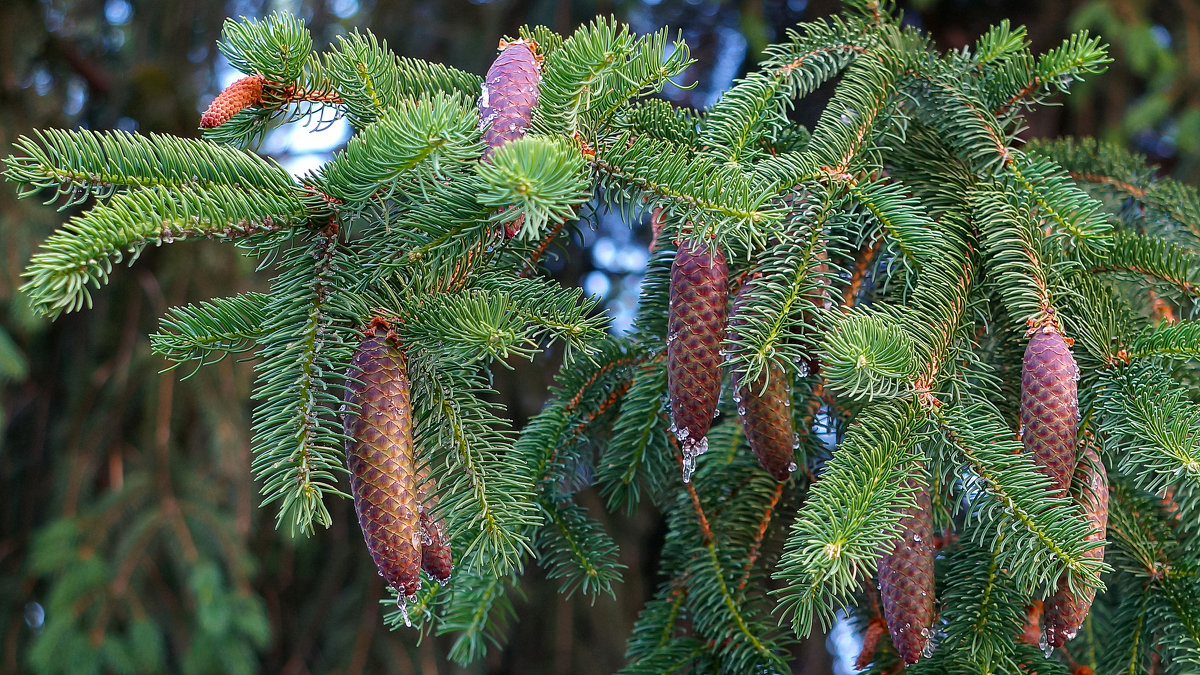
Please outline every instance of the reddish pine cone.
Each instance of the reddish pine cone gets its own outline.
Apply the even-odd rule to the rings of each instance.
[[[679,247],[671,271],[667,348],[668,389],[672,419],[672,428],[680,443],[683,455],[683,476],[686,483],[695,469],[695,457],[705,452],[708,445],[706,435],[717,409],[721,385],[721,345],[725,327],[728,286],[728,267],[723,253],[712,244],[693,244],[684,241]]]
[[[532,45],[521,39],[511,43],[501,43],[501,52],[494,61],[487,73],[479,102],[480,126],[485,147],[482,157],[486,161],[495,149],[504,143],[522,138],[530,124],[533,109],[537,102],[539,94],[540,68]]]
[[[1083,509],[1086,518],[1093,529],[1086,541],[1095,542],[1105,539],[1108,516],[1108,500],[1109,494],[1106,471],[1092,444],[1085,444],[1084,451],[1075,471],[1075,483],[1072,495]],[[1096,591],[1090,588],[1081,594],[1072,594],[1066,584],[1065,580],[1061,580],[1057,591],[1045,600],[1043,621],[1046,643],[1053,647],[1061,647],[1076,635],[1088,613]],[[1095,559],[1103,560],[1103,547],[1096,547],[1084,554]]]
[[[263,99],[263,85],[265,80],[262,76],[256,75],[242,78],[232,83],[216,96],[202,116],[200,123],[200,128],[213,128],[228,122],[235,114],[248,107],[260,105]]]
[[[422,556],[422,539],[418,510],[417,476],[414,462],[411,402],[405,355],[388,335],[386,325],[376,320],[368,329],[354,357],[348,374],[347,411],[344,417],[344,430],[348,439],[346,448],[353,500],[365,541],[373,559],[387,583],[403,596],[414,596],[419,587]]]
[[[428,477],[429,470],[428,465],[423,465],[418,471],[419,518],[422,534],[422,569],[439,583],[449,581],[453,567],[450,543],[445,533],[442,519],[433,515],[437,505],[435,482]]]
[[[757,457],[761,466],[778,481],[788,480],[796,467],[794,456],[795,434],[790,405],[791,394],[786,371],[773,362],[759,377],[752,381],[745,381],[738,371],[731,370],[731,378],[740,419],[750,447]],[[729,331],[732,338],[744,322],[738,318],[754,282],[750,281],[742,285],[735,297],[729,323]]]
[[[1064,338],[1052,324],[1037,328],[1030,338],[1023,360],[1021,403],[1022,438],[1026,451],[1033,455],[1040,471],[1051,479],[1053,492],[1066,496],[1076,458],[1078,413],[1077,385],[1078,367]]]
[[[915,489],[916,508],[905,509],[901,518],[902,538],[897,541],[891,553],[882,557],[878,564],[878,571],[884,616],[894,645],[906,664],[916,663],[922,656],[929,643],[934,617],[934,549],[933,545],[930,494],[912,477],[905,480],[908,486]]]

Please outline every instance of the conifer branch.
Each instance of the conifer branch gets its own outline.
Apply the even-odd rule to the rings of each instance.
[[[120,194],[72,219],[44,243],[23,275],[28,279],[21,289],[30,296],[36,311],[51,317],[92,306],[89,286],[97,288],[106,283],[114,265],[126,260],[132,265],[150,243],[157,246],[179,240],[202,238],[236,239],[255,235],[268,234],[306,224],[310,214],[298,193],[212,185],[177,189],[158,187]]]
[[[284,270],[272,283],[271,299],[264,311],[269,320],[262,326],[260,360],[254,396],[259,402],[255,410],[253,471],[263,482],[264,504],[278,502],[278,524],[287,523],[293,532],[311,532],[314,524],[330,525],[330,516],[324,501],[325,493],[343,494],[337,487],[338,476],[344,472],[341,424],[335,413],[341,405],[340,384],[351,356],[345,329],[335,326],[336,312],[330,304],[339,288],[345,288],[336,223],[332,223],[303,245],[289,251],[283,260]]]
[[[35,130],[33,138],[21,136],[14,145],[19,154],[9,156],[5,161],[6,178],[21,185],[20,196],[29,196],[45,189],[54,189],[57,196],[68,197],[59,210],[84,201],[89,195],[105,200],[125,190],[160,187],[180,190],[201,185],[215,184],[233,187],[243,186],[285,192],[296,187],[294,179],[274,161],[254,154],[204,141],[154,134],[143,136],[121,131],[98,132],[85,129],[65,130]]]
[[[216,299],[170,310],[160,321],[160,332],[150,335],[152,351],[175,363],[171,369],[187,361],[197,361],[197,367],[220,361],[225,355],[246,352],[262,337],[262,325],[268,320],[265,311],[270,299],[267,295],[259,293],[245,293],[233,297]]]

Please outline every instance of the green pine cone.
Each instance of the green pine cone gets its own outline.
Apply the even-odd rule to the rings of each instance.
[[[1109,491],[1106,471],[1092,443],[1085,443],[1084,450],[1075,472],[1072,496],[1083,509],[1085,515],[1093,530],[1087,537],[1088,542],[1102,541],[1106,535]],[[1065,581],[1061,580],[1057,591],[1045,600],[1043,622],[1046,644],[1052,647],[1060,647],[1074,638],[1090,610],[1095,594],[1095,589],[1088,589],[1081,594],[1072,594]],[[1091,558],[1103,559],[1104,552],[1103,547],[1096,547],[1084,554]]]
[[[1021,407],[1022,438],[1026,451],[1033,455],[1040,471],[1051,479],[1053,491],[1066,496],[1076,459],[1078,414],[1077,381],[1079,371],[1068,344],[1055,326],[1049,324],[1036,329],[1030,338],[1024,355],[1022,376]]]
[[[422,538],[418,510],[418,489],[414,453],[411,402],[405,355],[388,335],[387,325],[377,319],[367,329],[348,373],[344,430],[348,439],[346,450],[354,505],[367,546],[376,565],[388,584],[403,596],[414,596],[419,588],[422,557]]]
[[[708,446],[706,435],[717,410],[721,385],[721,346],[725,328],[728,287],[728,268],[724,254],[713,245],[682,242],[679,247],[671,271],[667,349],[668,393],[671,407],[672,429],[679,441],[683,455],[683,476],[686,483],[695,469],[695,458],[706,451]]]
[[[932,509],[929,491],[911,477],[906,479],[908,486],[915,489],[916,508],[905,509],[901,518],[902,536],[895,544],[891,552],[881,558],[878,564],[878,572],[884,615],[894,646],[906,664],[916,663],[924,654],[930,643],[934,614],[934,551],[932,533]]]
[[[740,420],[749,445],[764,469],[779,481],[788,480],[796,467],[794,449],[796,442],[790,405],[791,394],[787,372],[773,362],[760,376],[752,381],[745,381],[739,372],[731,369],[731,379]],[[735,297],[729,321],[729,331],[732,337],[744,322],[739,319],[739,313],[755,281],[751,280],[742,285]]]

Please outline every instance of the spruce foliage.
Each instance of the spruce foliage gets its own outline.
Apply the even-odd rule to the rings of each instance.
[[[833,623],[841,610],[878,620],[877,564],[902,535],[902,521],[928,490],[939,552],[933,644],[912,672],[1062,672],[1066,662],[1105,672],[1135,672],[1154,660],[1169,673],[1192,672],[1199,650],[1196,521],[1200,511],[1200,410],[1195,391],[1200,332],[1191,318],[1200,289],[1200,196],[1190,187],[1162,179],[1137,156],[1088,139],[1022,143],[1023,113],[1103,70],[1108,58],[1101,40],[1081,33],[1041,56],[1031,55],[1024,30],[1001,23],[968,48],[941,54],[883,3],[854,0],[838,18],[799,26],[708,111],[681,110],[653,96],[691,63],[686,44],[664,30],[640,37],[612,19],[599,19],[562,38],[541,27],[521,30],[541,51],[540,96],[528,134],[480,163],[479,76],[394,55],[371,34],[352,33],[318,54],[302,22],[284,15],[227,23],[220,49],[244,75],[264,77],[262,99],[196,140],[81,130],[41,132],[16,143],[4,171],[22,195],[85,206],[32,257],[24,290],[46,316],[83,309],[120,262],[133,262],[144,248],[202,236],[231,241],[272,276],[270,290],[171,309],[152,345],[169,362],[203,364],[252,349],[258,355],[253,469],[280,524],[304,533],[329,523],[328,500],[347,496],[341,402],[357,332],[374,316],[387,317],[408,358],[414,444],[436,480],[437,513],[451,542],[456,572],[447,587],[426,578],[406,609],[416,630],[458,635],[451,657],[468,663],[504,641],[525,566],[534,560],[567,593],[617,594],[624,571],[614,539],[575,495],[594,487],[613,511],[658,510],[668,523],[655,594],[641,612],[627,649],[628,672],[783,672],[796,637]],[[725,348],[724,401],[690,483],[679,480],[684,457],[665,408],[670,270],[679,246],[716,246],[727,255],[731,279],[754,279]],[[1070,340],[1080,369],[1078,431],[1094,439],[1111,484],[1108,541],[1097,542],[1079,504],[1054,489],[1020,441],[1016,387],[1027,328],[1054,324]],[[590,199],[636,224],[653,208],[662,220],[632,333],[613,337],[595,299],[555,283],[540,268],[541,255]],[[754,460],[730,402],[729,368],[747,381],[785,378],[798,466],[791,479],[777,482]],[[357,133],[329,163],[298,179],[247,149],[266,128],[308,115],[347,117]],[[565,354],[547,405],[522,429],[514,429],[493,400],[487,369],[552,348]],[[1060,589],[1098,595],[1080,636],[1054,655],[1019,640],[1031,606]],[[790,107],[828,81],[837,84],[815,128],[802,130],[787,118]],[[896,663],[896,651],[885,636],[871,657],[879,671]],[[510,240],[496,224],[520,226]]]

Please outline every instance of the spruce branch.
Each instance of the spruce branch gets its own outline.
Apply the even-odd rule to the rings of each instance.
[[[204,141],[156,134],[144,136],[121,131],[98,132],[85,129],[66,130],[49,129],[35,131],[33,138],[22,136],[13,144],[18,153],[5,159],[7,179],[20,184],[20,196],[30,196],[44,189],[54,189],[56,197],[66,197],[59,210],[85,201],[90,195],[103,200],[127,190],[160,187],[180,190],[200,185],[242,186],[284,192],[296,187],[294,179],[277,163],[254,154]]]
[[[468,101],[478,95],[483,80],[479,76],[447,66],[396,55],[388,49],[387,43],[370,32],[354,32],[339,36],[332,48],[322,54],[320,74],[322,78],[310,87],[329,89],[338,93],[349,120],[356,129],[364,129],[377,120],[384,111],[400,107],[405,99],[423,99],[437,93],[460,96]]]
[[[522,462],[513,462],[512,437],[505,422],[496,414],[496,405],[486,400],[490,391],[481,374],[473,370],[429,360],[412,366],[414,411],[417,422],[417,445],[432,454],[431,469],[445,478],[438,485],[439,508],[445,519],[445,529],[452,534],[459,567],[471,572],[484,571],[491,576],[503,576],[516,567],[529,548],[527,528],[540,522],[533,501],[535,482]]]
[[[769,232],[782,216],[781,211],[768,205],[769,195],[736,168],[702,156],[694,156],[688,151],[668,142],[644,137],[634,139],[623,135],[604,148],[599,148],[590,163],[606,198],[629,208],[646,208],[648,200],[663,207],[667,221],[678,223],[692,222],[695,236],[707,235],[746,246],[763,240],[762,232]]]
[[[789,584],[778,592],[780,610],[791,619],[793,629],[801,636],[810,632],[817,618],[823,627],[828,627],[836,610],[848,604],[861,585],[869,579],[884,545],[896,535],[902,506],[913,506],[911,491],[904,479],[919,456],[913,449],[925,436],[923,415],[911,399],[873,405],[856,418],[845,438],[810,493],[808,500],[792,527],[774,577]]]
[[[788,29],[788,42],[770,46],[764,55],[761,69],[738,80],[705,115],[699,143],[711,153],[731,164],[738,165],[755,158],[755,145],[758,138],[775,136],[788,124],[784,114],[794,99],[802,98],[839,73],[860,54],[866,51],[866,31],[863,25],[835,17],[827,21],[808,23],[803,33]]]
[[[920,369],[912,339],[900,326],[901,322],[897,318],[860,308],[838,320],[827,334],[821,353],[822,372],[830,388],[851,399],[866,399],[871,400],[907,395],[910,391]]]
[[[326,193],[345,202],[362,203],[372,198],[386,199],[400,195],[422,194],[459,165],[476,160],[482,150],[473,106],[461,96],[436,94],[427,99],[405,100],[395,107],[384,111],[375,122],[354,137],[334,159],[323,167],[312,182]]]
[[[577,591],[594,597],[603,594],[613,595],[613,583],[621,582],[621,571],[625,566],[617,562],[617,545],[598,522],[588,516],[583,508],[573,502],[551,503],[543,503],[547,514],[548,525],[540,530],[535,545],[541,564],[547,568],[547,578],[559,580],[559,592],[569,598]]]
[[[299,77],[312,49],[312,38],[302,21],[295,16],[276,11],[262,20],[243,18],[239,20],[226,19],[218,47],[233,68],[247,75],[260,75],[277,82],[291,82]]]
[[[1025,151],[1031,155],[1053,160],[1063,167],[1073,179],[1121,196],[1134,199],[1155,214],[1159,214],[1196,237],[1200,237],[1200,195],[1194,187],[1182,184],[1166,176],[1159,176],[1143,156],[1106,142],[1085,138],[1081,139],[1033,140],[1026,146]],[[1154,218],[1145,218],[1142,222],[1153,223]]]
[[[257,400],[253,426],[255,455],[251,469],[263,483],[264,505],[278,502],[277,525],[287,524],[293,532],[311,532],[315,523],[326,526],[332,522],[324,498],[327,493],[345,496],[337,486],[339,475],[344,474],[343,429],[337,414],[342,404],[341,385],[350,360],[353,340],[339,324],[338,289],[347,288],[345,261],[339,249],[338,228],[333,224],[308,236],[307,241],[283,254],[280,274],[272,282],[270,300],[263,310],[268,320],[261,326],[258,374],[253,397]]]
[[[1085,540],[1091,529],[1065,497],[1052,495],[1048,478],[1036,470],[1030,456],[1022,453],[1021,444],[993,410],[985,404],[966,402],[953,405],[932,405],[926,410],[940,431],[942,437],[972,476],[964,487],[972,502],[968,516],[978,543],[983,544],[984,533],[995,533],[993,552],[1018,584],[1049,593],[1064,572],[1072,589],[1100,586],[1099,574],[1105,568],[1100,561],[1083,554],[1093,545]]]
[[[178,240],[212,238],[228,240],[273,233],[307,224],[311,215],[298,190],[287,192],[215,184],[177,189],[157,187],[120,194],[72,219],[44,243],[23,274],[27,279],[21,290],[29,295],[36,311],[50,317],[92,306],[90,287],[97,288],[106,283],[114,265],[126,261],[131,265],[149,244],[157,246]]]
[[[632,385],[625,397],[621,411],[613,426],[613,436],[597,467],[596,481],[611,510],[622,506],[631,513],[640,501],[642,481],[648,482],[653,496],[661,494],[656,488],[666,484],[673,472],[673,467],[660,459],[668,455],[667,425],[660,411],[667,384],[666,372],[660,360],[641,365],[635,373]]]
[[[1083,260],[1089,272],[1108,272],[1131,276],[1148,278],[1175,289],[1192,298],[1200,297],[1200,255],[1181,245],[1154,238],[1118,230],[1113,237],[1114,245],[1107,255],[1087,257]]]
[[[792,368],[810,358],[818,340],[818,317],[825,308],[828,285],[838,269],[828,262],[830,249],[842,243],[826,227],[835,205],[828,192],[815,187],[794,204],[783,225],[787,234],[776,244],[762,252],[750,275],[754,286],[747,292],[746,303],[738,312],[739,329],[730,333],[725,346],[729,368],[748,381],[755,381],[774,364]]]
[[[491,156],[489,162],[478,164],[478,171],[486,186],[479,198],[481,203],[495,208],[512,207],[498,213],[499,222],[508,224],[520,219],[520,228],[516,236],[529,240],[541,237],[550,221],[574,220],[578,207],[591,197],[591,182],[588,177],[584,158],[575,146],[561,138],[538,136],[529,136],[501,145]]]
[[[1200,407],[1190,400],[1185,389],[1151,363],[1136,363],[1129,366],[1119,366],[1101,374],[1099,403],[1105,414],[1101,418],[1101,427],[1115,448],[1120,449],[1118,465],[1122,473],[1134,477],[1139,487],[1150,492],[1161,494],[1171,485],[1190,490],[1200,486]]]
[[[251,349],[262,336],[262,327],[267,318],[265,311],[270,299],[266,294],[252,292],[226,298],[220,298],[191,305],[172,308],[160,321],[160,332],[150,335],[152,351],[175,363],[171,369],[187,361],[196,361],[198,367],[219,361],[229,354],[241,353]]]

